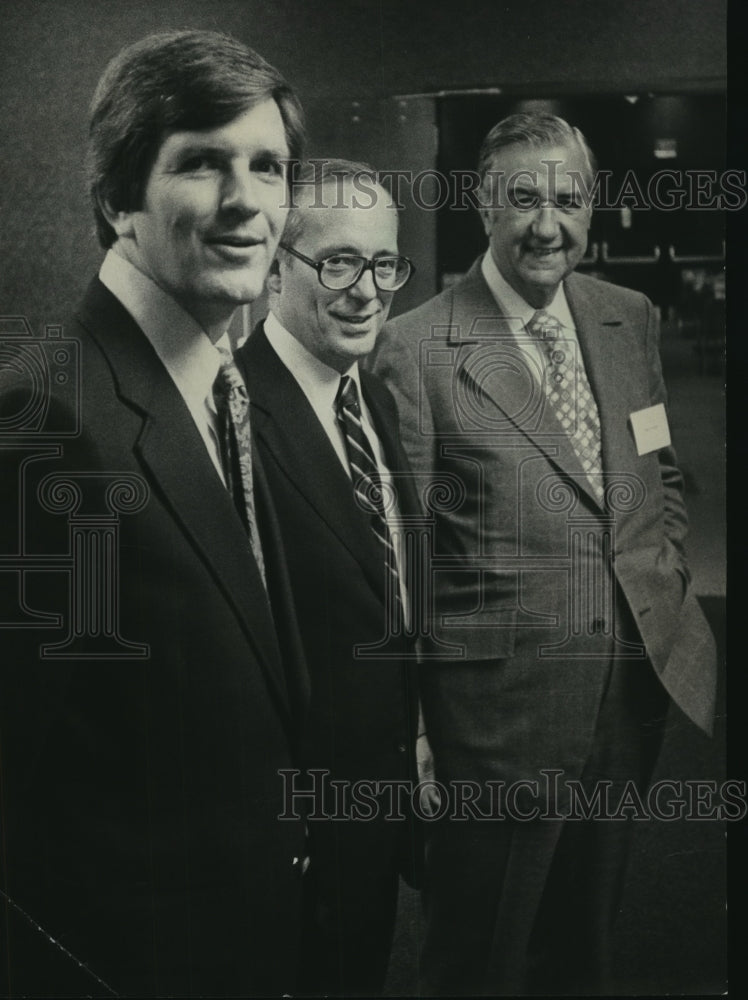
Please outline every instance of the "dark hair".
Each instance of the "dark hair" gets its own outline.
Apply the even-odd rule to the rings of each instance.
[[[596,170],[596,160],[582,132],[558,116],[537,112],[525,112],[511,115],[497,123],[486,136],[480,149],[478,167],[482,188],[485,182],[487,172],[491,169],[494,158],[501,149],[514,145],[530,145],[534,147],[562,146],[568,147],[576,145],[580,148],[586,160],[589,171],[589,181],[593,177]]]
[[[325,184],[339,183],[339,179],[350,179],[365,177],[379,185],[377,170],[367,163],[337,158],[320,158],[302,162],[293,172],[290,182],[290,197],[291,207],[288,214],[283,235],[283,241],[290,244],[295,243],[304,230],[303,211],[298,202],[298,193],[312,189],[315,193],[314,201],[321,206],[323,200],[317,198],[317,194]],[[367,187],[366,194],[370,193]]]
[[[214,31],[188,30],[152,34],[123,49],[107,66],[97,86],[90,108],[88,167],[89,185],[99,240],[106,249],[117,239],[100,206],[105,202],[116,210],[133,211],[140,208],[151,169],[165,136],[179,130],[197,130],[221,127],[264,100],[275,99],[283,121],[291,159],[301,157],[304,143],[303,112],[297,96],[281,74],[254,51],[229,35]]]

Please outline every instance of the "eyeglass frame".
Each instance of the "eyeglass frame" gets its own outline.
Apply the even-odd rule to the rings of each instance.
[[[319,261],[305,255],[289,245],[281,241],[279,247],[302,261],[316,270],[319,283],[326,289],[332,291],[344,291],[354,287],[359,282],[366,271],[371,270],[374,284],[379,292],[394,293],[405,287],[415,273],[416,267],[410,259],[402,255],[397,255],[386,254],[378,258],[367,258],[360,254],[341,253],[331,254]],[[360,272],[350,284],[341,287],[331,288],[322,281],[322,269],[327,261],[335,257],[346,257],[355,258],[364,262]],[[410,271],[405,281],[395,289],[382,288],[378,283],[375,270],[375,265],[382,260],[402,260],[408,263]]]

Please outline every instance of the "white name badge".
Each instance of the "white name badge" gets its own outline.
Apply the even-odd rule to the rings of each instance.
[[[670,445],[671,438],[664,404],[659,404],[631,413],[630,418],[637,448],[638,455],[642,456]]]

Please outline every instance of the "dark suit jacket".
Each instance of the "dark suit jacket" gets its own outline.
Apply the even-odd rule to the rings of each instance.
[[[311,690],[310,709],[305,729],[302,754],[306,767],[329,769],[333,778],[352,780],[413,779],[416,707],[412,642],[403,636],[394,638],[382,651],[363,656],[356,653],[356,647],[376,644],[386,637],[384,601],[386,572],[381,548],[364,513],[355,505],[350,481],[305,395],[269,344],[260,325],[237,356],[243,361],[252,405],[252,424],[281,528],[301,632],[310,673]],[[398,438],[395,407],[389,394],[374,376],[362,375],[362,388],[395,481],[401,515],[418,508]],[[392,850],[393,838],[382,838],[381,825],[373,835],[370,850]],[[412,848],[405,873],[413,868]],[[314,865],[315,833],[312,829],[312,860]],[[322,830],[315,835],[319,847]],[[389,824],[392,831],[403,824]]]
[[[674,700],[701,728],[710,729],[714,703],[715,662],[713,641],[690,587],[683,549],[687,526],[681,480],[671,446],[638,456],[630,419],[631,413],[666,401],[658,353],[658,325],[652,304],[642,294],[575,274],[564,283],[588,377],[598,405],[602,432],[602,459],[608,487],[608,513],[598,505],[570,443],[529,373],[504,317],[484,281],[479,260],[457,285],[387,325],[368,363],[393,392],[400,412],[403,442],[414,470],[439,478],[454,498],[435,512],[434,556],[443,560],[431,577],[435,609],[424,648],[454,661],[448,671],[434,664],[422,674],[422,695],[432,742],[447,747],[442,776],[519,778],[544,766],[578,773],[590,743],[611,653],[650,661]]]
[[[115,991],[129,995],[266,995],[292,991],[296,944],[303,831],[300,821],[280,821],[284,788],[278,771],[296,764],[292,749],[303,698],[297,673],[284,665],[267,598],[242,525],[181,397],[146,338],[118,301],[96,279],[64,336],[80,343],[79,406],[54,385],[36,436],[3,448],[5,552],[18,551],[18,533],[23,535],[25,575],[14,600],[17,615],[43,612],[63,615],[62,630],[6,629],[0,633],[6,652],[2,668],[3,889],[17,905],[6,909],[11,937],[3,952],[11,991],[84,994],[97,991],[96,982],[20,916],[18,907]],[[6,408],[18,413],[29,386],[13,363],[6,365]],[[93,541],[78,541],[109,512],[103,563]],[[78,544],[84,546],[71,582],[49,556],[62,557]],[[72,627],[83,634],[57,658],[41,647],[60,642]],[[46,476],[62,472],[70,487],[40,488]],[[78,416],[81,429],[73,438],[59,436]],[[110,606],[99,596],[117,586]],[[293,631],[287,622],[279,621],[279,632]],[[65,503],[79,489],[80,503]],[[31,572],[37,554],[43,568]]]

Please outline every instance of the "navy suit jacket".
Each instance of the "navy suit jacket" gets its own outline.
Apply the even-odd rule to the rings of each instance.
[[[53,370],[65,350],[79,357],[78,398],[52,377],[42,400],[44,415],[32,439],[7,440],[2,450],[5,552],[24,551],[21,568],[2,575],[13,586],[11,620],[37,626],[0,629],[5,652],[1,671],[3,887],[15,905],[5,907],[10,939],[2,953],[11,992],[82,995],[101,989],[95,979],[126,995],[247,995],[292,992],[298,927],[303,824],[277,819],[284,809],[282,769],[294,767],[296,735],[305,699],[303,672],[294,661],[294,626],[276,605],[273,616],[241,521],[181,397],[145,336],[114,296],[96,279],[61,342],[46,355]],[[20,413],[28,392],[33,346],[21,362],[4,364],[5,407]],[[272,549],[272,513],[257,465],[258,491]],[[273,570],[270,591],[279,595],[284,577]],[[70,955],[48,943],[49,933]]]
[[[364,512],[355,505],[351,483],[303,391],[271,347],[260,324],[236,356],[243,362],[251,401],[252,425],[279,521],[310,678],[310,707],[304,730],[302,757],[307,768],[329,769],[331,777],[351,781],[416,780],[414,753],[417,705],[413,641],[401,633],[388,639],[385,612],[385,567],[382,548]],[[371,375],[362,372],[362,389],[394,479],[400,513],[405,516],[419,509],[399,440],[395,407],[387,390]],[[371,824],[370,851],[399,851],[403,873],[413,880],[414,850],[411,841],[382,836],[381,824]],[[320,848],[324,831],[318,828],[315,841]],[[342,836],[336,850],[345,851],[346,838]],[[315,833],[312,829],[312,861],[314,865]],[[391,832],[404,824],[388,824]]]

